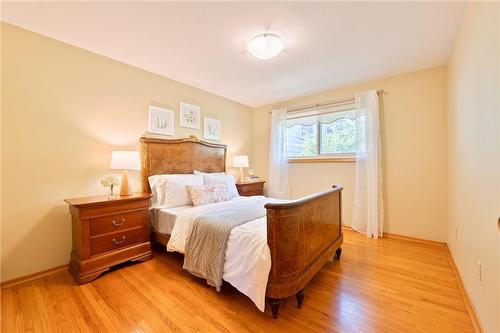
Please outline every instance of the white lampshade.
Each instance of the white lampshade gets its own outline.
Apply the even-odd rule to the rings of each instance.
[[[249,167],[248,155],[239,155],[233,157],[233,167]]]
[[[284,48],[284,43],[278,35],[267,33],[253,37],[248,45],[248,49],[251,54],[256,57],[260,59],[269,59],[274,57],[278,55]]]
[[[140,170],[140,159],[138,151],[112,151],[112,153],[110,165],[110,169],[131,170]]]

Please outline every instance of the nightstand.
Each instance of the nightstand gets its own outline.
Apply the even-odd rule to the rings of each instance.
[[[149,239],[148,212],[151,195],[147,193],[135,193],[129,196],[120,196],[115,199],[109,199],[105,196],[65,199],[68,204],[72,218],[72,238],[73,248],[71,254],[70,271],[79,285],[93,280],[113,266],[126,261],[144,261],[152,258],[151,246]]]
[[[263,195],[263,188],[265,181],[249,181],[247,182],[237,182],[236,185],[238,192],[241,196],[246,196]]]

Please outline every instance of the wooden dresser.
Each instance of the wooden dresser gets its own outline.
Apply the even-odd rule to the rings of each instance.
[[[135,193],[130,196],[122,196],[115,199],[109,199],[105,196],[65,199],[68,204],[72,218],[72,238],[73,248],[71,254],[70,271],[79,285],[93,280],[113,266],[126,261],[144,261],[152,258],[151,246],[149,239],[148,212],[151,194],[146,193]]]
[[[263,195],[263,188],[265,181],[250,181],[246,182],[240,182],[236,183],[236,185],[238,192],[241,196],[246,196]]]

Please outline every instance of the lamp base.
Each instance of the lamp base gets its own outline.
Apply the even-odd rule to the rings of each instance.
[[[244,176],[243,167],[240,167],[240,171],[239,182],[243,182],[245,181]]]
[[[126,170],[124,170],[122,174],[121,186],[120,191],[120,196],[128,196],[132,195],[131,186],[128,179],[128,171]]]

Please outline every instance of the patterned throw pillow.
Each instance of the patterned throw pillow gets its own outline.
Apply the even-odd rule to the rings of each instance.
[[[220,184],[200,185],[192,185],[186,186],[187,191],[189,194],[194,206],[204,205],[206,204],[231,200],[231,196],[225,183],[218,183]]]
[[[225,183],[227,186],[229,195],[233,198],[239,196],[235,183],[235,178],[233,175],[229,174],[212,174],[204,173],[203,176],[205,185],[214,184]]]

